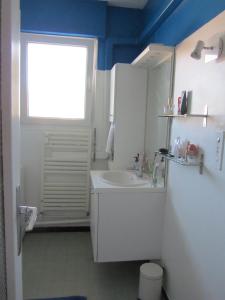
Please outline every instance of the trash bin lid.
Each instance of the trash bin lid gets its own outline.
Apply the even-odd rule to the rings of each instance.
[[[158,264],[152,263],[146,263],[142,265],[141,265],[140,269],[141,275],[149,279],[156,280],[161,279],[163,275],[163,270]]]

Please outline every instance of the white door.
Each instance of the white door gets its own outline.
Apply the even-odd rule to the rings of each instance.
[[[20,19],[19,0],[2,0],[1,41],[1,90],[2,112],[3,157],[4,202],[5,212],[6,260],[7,282],[7,300],[22,300],[22,278],[21,255],[18,255],[17,238],[17,221],[16,198],[16,188],[20,183],[20,125],[19,90],[20,80],[19,76],[20,72]]]

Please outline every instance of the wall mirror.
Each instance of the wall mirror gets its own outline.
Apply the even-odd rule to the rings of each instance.
[[[172,108],[173,81],[174,65],[174,48],[156,44],[150,44],[135,60],[132,64],[142,67],[147,68],[148,72],[148,89],[147,96],[146,119],[145,146],[145,151],[147,158],[151,161],[153,161],[155,152],[160,148],[169,148],[170,130],[170,118],[159,118],[158,116],[163,114],[164,110],[168,105]]]

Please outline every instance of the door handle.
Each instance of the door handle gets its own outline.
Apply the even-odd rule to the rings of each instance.
[[[26,209],[22,206],[18,206],[17,209],[17,224],[18,242],[18,257],[21,254],[22,244],[25,233],[26,225],[26,220],[28,216],[26,214]]]
[[[36,220],[37,213],[35,216],[35,219],[33,216],[33,224],[32,222],[30,223],[31,218],[33,214],[33,210],[34,208],[36,213],[36,210],[38,209],[27,206],[21,205],[21,190],[20,186],[17,186],[16,191],[17,212],[17,240],[18,248],[17,246],[18,251],[18,255],[22,254],[21,253],[23,239],[25,235],[27,227],[28,227],[28,230],[32,230],[29,228],[29,224],[31,228],[32,228]]]

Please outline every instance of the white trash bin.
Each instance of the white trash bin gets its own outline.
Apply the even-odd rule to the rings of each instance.
[[[141,264],[140,271],[139,292],[139,299],[142,300],[160,300],[161,298],[162,279],[163,275],[163,269],[158,265],[154,263],[146,263],[142,265]]]

